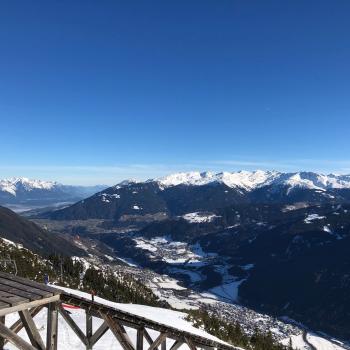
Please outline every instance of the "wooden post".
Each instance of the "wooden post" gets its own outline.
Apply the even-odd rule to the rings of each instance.
[[[86,350],[91,350],[92,348],[92,347],[91,343],[90,343],[93,332],[92,316],[89,310],[86,310],[86,337],[87,339]]]
[[[166,339],[164,339],[161,344],[161,350],[166,350]]]
[[[3,337],[0,337],[0,350],[4,350],[5,340]],[[0,324],[5,325],[5,316],[0,316]]]
[[[58,307],[57,303],[49,303],[48,306],[47,328],[47,336],[46,349],[49,350],[57,350],[58,325]]]
[[[137,339],[136,350],[143,350],[144,336],[144,327],[141,327],[137,329]]]

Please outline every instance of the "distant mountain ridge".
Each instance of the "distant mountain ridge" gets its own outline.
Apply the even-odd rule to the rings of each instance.
[[[327,175],[311,172],[297,172],[285,173],[274,171],[266,171],[258,170],[253,172],[245,171],[216,173],[210,172],[199,172],[177,173],[161,178],[147,181],[153,182],[156,181],[164,188],[181,185],[196,186],[201,186],[213,183],[222,183],[232,188],[241,188],[247,191],[251,191],[257,188],[268,186],[287,186],[321,190],[346,188],[350,189],[350,175],[337,175],[331,174]]]
[[[61,201],[68,201],[72,202],[90,196],[95,193],[106,187],[107,186],[78,186],[64,185],[54,181],[46,181],[35,179],[30,179],[23,177],[14,177],[16,178],[0,179],[0,204],[16,204],[29,202],[33,204],[49,204]]]
[[[213,210],[231,205],[253,203],[272,203],[293,204],[303,202],[314,204],[321,203],[339,203],[350,202],[350,175],[326,175],[309,172],[285,173],[274,171],[263,171],[259,170],[252,172],[245,171],[216,173],[206,172],[200,172],[178,173],[156,179],[152,179],[141,182],[131,180],[122,182],[73,205],[53,213],[51,218],[58,219],[86,219],[90,218],[118,220],[127,216],[133,217],[138,216],[161,214],[165,216],[181,215],[192,212]]]

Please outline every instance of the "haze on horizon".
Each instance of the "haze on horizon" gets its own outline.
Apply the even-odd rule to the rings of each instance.
[[[154,1],[148,2],[91,2],[77,1],[43,2],[12,1],[0,3],[0,95],[1,149],[0,178],[19,176],[59,181],[68,184],[114,184],[126,178],[148,179],[180,171],[228,171],[245,170],[314,171],[326,173],[350,173],[349,139],[350,116],[350,23],[348,19],[350,3],[342,1],[313,1],[303,2],[270,0],[266,1]]]

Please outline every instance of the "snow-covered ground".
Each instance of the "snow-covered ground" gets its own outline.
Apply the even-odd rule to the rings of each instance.
[[[189,322],[185,320],[187,314],[177,311],[156,307],[154,307],[136,304],[126,304],[113,302],[96,296],[94,300],[96,304],[100,303],[116,310],[127,312],[137,316],[145,318],[148,320],[156,322],[163,325],[172,327],[178,330],[190,333],[197,336],[203,337],[226,345],[228,344],[214,336],[209,334],[203,330],[195,327]],[[57,286],[52,286],[61,289],[67,293],[91,301],[91,295],[87,293],[69,288]]]
[[[316,220],[321,220],[325,219],[325,216],[320,216],[317,214],[310,214],[305,218],[304,222],[308,224],[309,224]]]
[[[205,223],[212,222],[214,219],[220,217],[212,213],[198,212],[194,212],[192,213],[188,213],[182,216],[182,218],[191,223]]]
[[[185,319],[187,314],[178,311],[135,304],[129,304],[115,303],[95,296],[95,303],[106,305],[114,309],[130,313],[158,323],[167,326],[215,341],[226,345],[228,344],[202,330],[195,327]],[[72,331],[59,314],[58,348],[76,350],[85,348],[73,331]],[[93,348],[97,350],[123,349],[109,330],[99,341]],[[71,314],[71,316],[84,333],[86,323],[85,311],[78,308],[69,308],[67,309]],[[46,333],[47,311],[43,309],[35,318],[35,323],[44,341]],[[90,295],[86,293],[72,289],[54,286],[60,288],[68,293],[90,300]],[[6,316],[6,325],[11,326],[18,318],[18,314],[11,314]],[[132,328],[126,327],[128,334],[136,347],[136,330]],[[93,328],[94,332],[102,323],[102,320],[94,317],[93,320]],[[154,340],[159,334],[159,332],[149,329],[148,330]],[[25,331],[21,330],[19,335],[28,341],[28,338]],[[166,342],[169,349],[175,341],[170,339]],[[16,349],[13,345],[9,344],[4,348],[9,350]],[[188,345],[183,345],[181,349],[188,349]],[[145,349],[149,345],[145,342]]]
[[[85,350],[86,348],[61,316],[59,314],[58,333],[58,350]],[[93,346],[94,350],[107,350],[111,349],[120,350],[124,350],[117,341],[110,330]],[[47,314],[46,310],[42,310],[34,319],[37,327],[45,344],[46,336],[46,330]],[[79,309],[66,309],[70,312],[73,319],[83,332],[85,333],[85,310]],[[132,328],[126,327],[126,329],[135,347],[136,345],[136,330]],[[6,325],[9,326],[18,319],[17,314],[11,314],[6,317]],[[101,319],[93,317],[93,331],[96,331],[103,321]],[[29,343],[29,340],[25,330],[20,330],[19,335]],[[153,339],[155,339],[160,334],[153,330],[147,329]],[[179,322],[181,323],[186,322],[177,317],[168,319],[174,323]],[[5,350],[11,350],[18,349],[13,345],[9,343],[5,346]],[[170,348],[174,342],[170,339],[167,339],[167,348]],[[144,344],[144,348],[147,349],[149,345],[145,340]],[[188,349],[187,345],[183,345],[181,349]]]
[[[306,336],[308,342],[312,345],[318,350],[342,350],[347,349],[341,345],[337,345],[330,341],[326,339],[312,333],[307,333]],[[303,334],[299,334],[297,335],[292,335],[290,338],[291,339],[293,348],[299,350],[311,350],[310,346],[306,343],[304,339]],[[289,339],[289,338],[286,338],[281,341],[284,345],[288,345],[290,340]]]
[[[184,242],[174,241],[168,236],[161,236],[149,239],[142,237],[133,238],[136,244],[136,247],[149,252],[149,258],[152,260],[161,260],[169,264],[184,264],[194,266],[202,266],[206,264],[206,260],[216,256],[216,254],[209,253],[205,253],[202,249],[199,244],[191,245]]]

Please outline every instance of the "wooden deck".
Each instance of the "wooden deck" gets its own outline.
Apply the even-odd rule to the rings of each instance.
[[[204,349],[209,350],[213,349],[228,350],[237,349],[227,344],[188,332],[180,330],[170,325],[161,324],[152,320],[120,310],[109,305],[102,304],[79,296],[70,294],[62,290],[55,288],[23,278],[0,272],[0,350],[4,349],[4,345],[8,342],[13,343],[18,349],[27,350],[57,350],[58,326],[58,313],[75,333],[84,345],[87,350],[92,350],[95,343],[110,329],[123,350],[144,350],[144,341],[148,342],[149,346],[146,350],[176,350],[185,343],[190,350]],[[66,303],[78,306],[86,311],[86,330],[82,331],[61,304]],[[47,331],[46,342],[43,341],[33,319],[43,308],[47,308]],[[17,311],[20,319],[9,327],[4,326],[6,315]],[[104,321],[100,327],[93,333],[92,317],[98,317]],[[137,336],[135,342],[132,342],[125,327],[137,329]],[[31,343],[23,340],[17,333],[24,327]],[[159,331],[159,335],[155,340],[150,336],[149,330]],[[167,349],[166,339],[173,339],[172,346]]]
[[[0,316],[38,306],[43,305],[60,300],[61,290],[50,287],[43,284],[31,281],[27,279],[23,278],[0,272]]]

